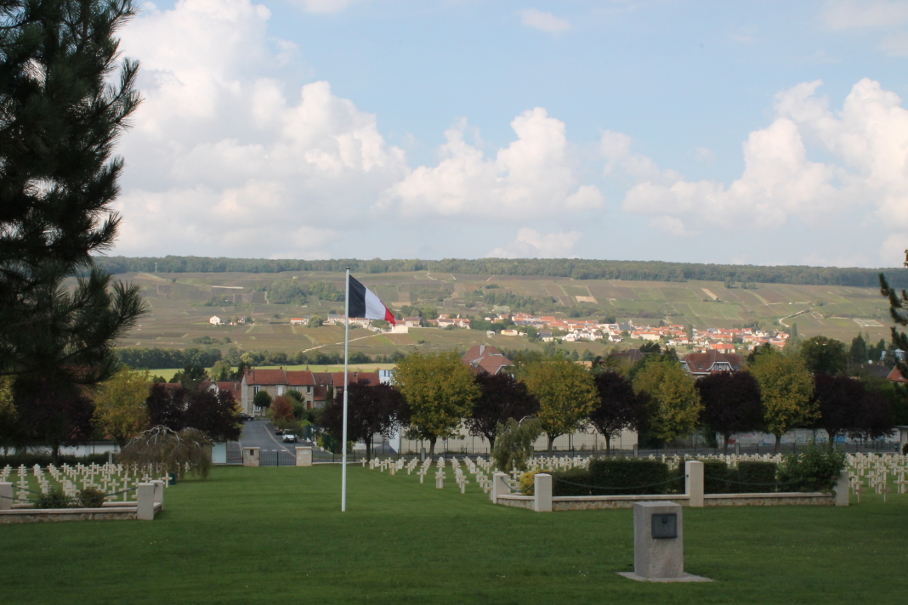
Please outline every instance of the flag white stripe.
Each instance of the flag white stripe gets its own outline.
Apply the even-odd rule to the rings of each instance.
[[[386,308],[376,295],[370,290],[366,288],[365,299],[366,312],[364,316],[368,319],[383,320],[386,318]]]

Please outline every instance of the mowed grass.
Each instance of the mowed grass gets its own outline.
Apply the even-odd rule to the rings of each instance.
[[[336,464],[305,468],[216,468],[207,481],[188,480],[166,490],[165,511],[154,521],[79,522],[0,526],[3,559],[2,602],[7,605],[22,603],[494,603],[823,603],[853,602],[904,603],[908,585],[904,570],[908,560],[908,496],[885,504],[874,498],[852,507],[756,507],[684,510],[685,570],[717,580],[707,584],[657,584],[632,582],[615,573],[633,569],[632,511],[628,510],[579,511],[544,514],[492,505],[474,485],[463,495],[449,483],[445,490],[435,490],[429,474],[422,485],[415,475],[391,475],[358,467],[349,469],[348,512],[340,513],[340,469]]]

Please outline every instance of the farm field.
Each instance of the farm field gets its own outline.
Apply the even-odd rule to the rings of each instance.
[[[416,475],[391,475],[358,467],[349,468],[348,512],[340,513],[340,467],[333,464],[307,468],[214,468],[208,480],[184,480],[166,491],[164,511],[152,522],[127,521],[46,523],[2,526],[5,561],[2,585],[5,604],[108,603],[382,603],[652,603],[827,604],[833,602],[903,603],[908,581],[903,571],[908,561],[908,496],[892,496],[887,504],[871,494],[847,508],[802,506],[684,509],[685,571],[716,580],[705,584],[660,584],[632,582],[616,574],[633,566],[632,512],[624,509],[542,513],[493,505],[474,483],[461,495],[455,486],[436,491],[431,482],[420,484]]]
[[[727,288],[724,282],[656,282],[509,276],[487,276],[442,274],[425,272],[394,273],[359,276],[391,309],[408,311],[430,307],[441,313],[481,318],[497,312],[510,311],[601,319],[608,317],[641,325],[664,323],[690,325],[698,328],[748,326],[787,330],[795,323],[801,336],[808,337],[821,334],[848,342],[861,331],[873,341],[889,337],[888,305],[875,288],[773,284]],[[342,352],[343,330],[339,325],[314,328],[289,324],[292,317],[343,313],[343,301],[324,301],[310,295],[304,304],[278,304],[268,301],[268,290],[288,281],[303,284],[323,282],[343,291],[343,273],[290,272],[262,274],[229,273],[167,274],[132,273],[116,276],[139,286],[151,312],[119,342],[119,346],[183,348],[211,343],[224,351],[233,346],[242,350]],[[351,351],[384,356],[396,351],[462,349],[481,342],[508,349],[538,347],[521,337],[487,336],[484,331],[419,328],[404,334],[376,334],[363,329],[351,330]],[[254,325],[212,326],[207,322],[214,314],[226,320],[237,317],[253,317]],[[565,348],[602,354],[606,349],[600,343],[569,343]]]

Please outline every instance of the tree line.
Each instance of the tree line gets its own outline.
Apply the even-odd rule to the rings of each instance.
[[[370,260],[346,259],[323,260],[214,258],[189,256],[136,257],[94,257],[95,264],[112,274],[135,272],[183,273],[278,273],[288,271],[311,271],[343,273],[348,266],[355,273],[372,274],[422,271],[475,275],[568,277],[581,280],[606,279],[637,281],[717,281],[754,287],[758,283],[772,283],[802,285],[832,285],[856,287],[876,287],[879,283],[879,269],[795,266],[765,266],[647,261],[625,261],[582,259],[455,259],[431,260],[408,259]],[[895,288],[908,288],[908,268],[887,269],[888,282]]]
[[[433,354],[411,353],[394,370],[393,384],[374,387],[350,385],[348,440],[370,443],[374,433],[389,436],[402,429],[411,438],[428,440],[430,456],[438,439],[453,437],[463,422],[472,435],[486,438],[495,452],[496,442],[525,423],[535,426],[531,441],[544,433],[551,454],[555,438],[592,425],[605,438],[608,451],[612,440],[626,428],[637,431],[642,444],[668,444],[699,431],[723,436],[725,449],[732,434],[761,430],[774,435],[777,452],[783,435],[794,428],[816,428],[828,433],[830,449],[841,436],[877,438],[889,433],[896,423],[908,422],[908,390],[883,379],[847,374],[845,345],[820,337],[806,341],[798,352],[785,354],[766,345],[751,353],[747,370],[714,374],[697,379],[684,369],[673,351],[655,351],[629,367],[611,358],[598,358],[590,369],[564,358],[533,357],[517,363],[512,374],[473,375],[455,352]],[[336,440],[340,440],[342,401],[338,395],[316,422]]]
[[[120,364],[135,368],[153,370],[192,367],[212,368],[219,360],[233,366],[246,366],[329,365],[344,364],[344,359],[342,353],[328,353],[320,351],[287,353],[283,351],[241,351],[234,347],[228,349],[226,353],[215,347],[177,349],[171,348],[129,347],[115,349],[115,355]],[[351,352],[348,360],[350,364],[395,363],[405,356],[398,351],[387,355],[379,354],[371,356],[362,352]],[[232,373],[230,377],[220,380],[240,379],[243,375]]]
[[[112,438],[122,449],[129,440],[148,429],[162,427],[175,431],[192,428],[202,432],[206,438],[215,441],[237,440],[241,434],[240,407],[228,390],[212,391],[204,387],[205,373],[184,372],[181,384],[154,383],[148,371],[137,371],[123,366],[108,380],[92,388],[76,393],[55,390],[48,385],[38,390],[18,391],[0,380],[0,446],[20,450],[33,445],[51,446],[53,458],[59,457],[59,447]]]

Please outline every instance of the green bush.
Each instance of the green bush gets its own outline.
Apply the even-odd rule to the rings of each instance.
[[[85,508],[102,508],[105,498],[105,494],[100,490],[96,488],[86,488],[78,492],[77,499],[80,507]]]
[[[553,496],[572,496],[595,495],[608,495],[615,492],[608,492],[601,490],[594,490],[589,471],[584,469],[571,469],[571,470],[552,473],[553,479]]]
[[[729,469],[726,462],[717,460],[703,460],[704,468],[704,494],[715,494],[730,493],[736,491],[734,485],[729,483],[728,480],[736,480],[736,475],[732,469]],[[685,477],[685,460],[682,458],[674,474],[676,477]],[[684,481],[679,480],[677,487],[679,492],[684,490]]]
[[[51,509],[68,508],[73,507],[75,503],[70,497],[66,496],[60,488],[55,488],[41,495],[33,507],[37,509]]]
[[[779,469],[779,482],[791,484],[781,488],[787,491],[832,491],[837,481],[841,470],[845,468],[845,453],[840,451],[830,451],[824,447],[820,447],[812,443],[799,453],[786,455]]]
[[[683,480],[664,483],[677,473],[670,473],[668,466],[659,460],[624,458],[601,458],[591,460],[588,470],[577,469],[553,474],[553,495],[559,496],[576,495],[607,495],[676,493],[683,490]]]
[[[738,463],[737,479],[735,479],[739,484],[733,486],[735,492],[742,493],[764,493],[776,491],[777,487],[776,483],[777,467],[776,463],[761,461],[742,461]]]

